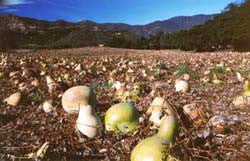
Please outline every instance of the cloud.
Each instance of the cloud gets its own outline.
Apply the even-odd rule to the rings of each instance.
[[[16,5],[27,4],[33,3],[33,1],[31,0],[0,0],[0,10],[4,12],[16,12],[19,10],[15,8],[14,8],[12,7]]]
[[[0,0],[1,3],[2,1],[3,5],[14,5],[27,4],[32,3],[32,1],[28,0]]]

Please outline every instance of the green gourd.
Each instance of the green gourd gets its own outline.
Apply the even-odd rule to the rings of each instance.
[[[170,158],[166,152],[167,149],[170,144],[173,143],[175,134],[177,129],[177,123],[176,119],[174,115],[169,115],[171,116],[164,116],[164,117],[161,122],[159,130],[157,134],[151,137],[145,139],[138,143],[131,153],[131,161],[166,161]]]

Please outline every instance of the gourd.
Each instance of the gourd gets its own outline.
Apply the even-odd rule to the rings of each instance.
[[[135,106],[130,103],[129,103],[123,102],[125,103],[119,103],[114,105],[109,108],[105,115],[105,127],[107,131],[113,131],[117,133],[122,133],[127,134],[125,133],[130,133],[136,130],[137,126],[139,122],[139,114]]]
[[[170,105],[164,98],[160,97],[156,97],[152,102],[146,113],[149,115],[150,115],[149,120],[153,122],[155,124],[153,125],[159,126],[163,115],[164,113],[164,111],[169,114],[172,114],[172,109]]]
[[[245,81],[244,86],[244,91],[243,96],[250,96],[250,85],[249,81]]]
[[[214,73],[211,81],[213,84],[223,84],[225,82],[223,81],[217,78],[219,77]]]
[[[170,115],[168,116],[164,116],[164,117],[161,122],[159,130],[157,134],[151,137],[145,139],[138,143],[131,153],[131,161],[167,161],[168,159],[168,155],[170,155],[166,153],[168,146],[172,143],[173,143],[177,127],[177,123],[176,119],[174,115]]]
[[[19,92],[17,92],[11,95],[2,102],[8,102],[6,103],[12,106],[17,106],[19,103],[21,99],[21,93]]]
[[[177,80],[175,84],[176,93],[177,92],[187,92],[189,89],[189,83],[188,85],[187,81],[181,80]]]

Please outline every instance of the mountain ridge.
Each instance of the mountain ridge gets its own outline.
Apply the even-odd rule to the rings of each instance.
[[[75,23],[65,21],[60,19],[55,21],[51,21],[39,20],[31,18],[22,17],[11,14],[12,15],[0,15],[0,37],[9,40],[1,43],[0,46],[11,46],[9,48],[49,48],[70,48],[86,46],[97,46],[101,44],[112,47],[133,48],[148,48],[149,45],[146,39],[158,34],[161,32],[166,33],[170,33],[189,29],[196,25],[200,25],[209,20],[213,19],[214,15],[201,15],[176,17],[163,21],[157,21],[144,25],[132,25],[121,23],[97,23],[93,21],[86,20]]]
[[[160,32],[165,32],[169,33],[174,32],[181,30],[187,30],[197,25],[199,25],[204,24],[206,21],[214,19],[213,18],[216,14],[209,15],[201,14],[190,16],[178,16],[167,19],[166,20],[156,21],[143,25],[132,25],[124,23],[114,23],[110,22],[104,23],[100,23],[90,20],[83,20],[75,23],[60,19],[54,21],[40,20],[32,18],[17,16],[13,14],[7,14],[5,15],[0,15],[0,28],[3,28],[4,25],[3,25],[1,20],[4,19],[6,25],[6,21],[9,21],[13,20],[10,23],[7,22],[11,29],[13,29],[16,27],[10,26],[12,23],[16,24],[19,19],[20,21],[24,20],[26,23],[31,21],[34,25],[38,26],[38,28],[51,27],[63,27],[76,26],[83,27],[81,26],[97,27],[101,28],[105,30],[113,31],[117,31],[126,30],[130,32],[134,33],[140,36],[143,36],[148,37],[148,36],[157,34]],[[13,22],[13,21],[15,18],[16,22]]]

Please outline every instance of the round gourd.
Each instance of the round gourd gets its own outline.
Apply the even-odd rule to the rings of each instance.
[[[118,103],[120,104],[116,104],[109,108],[105,116],[105,127],[107,131],[113,131],[117,133],[129,133],[135,131],[139,121],[139,114],[136,108],[130,103]]]
[[[182,80],[178,80],[177,82],[176,80],[175,86],[176,92],[187,92],[189,89],[189,85],[186,81]]]

